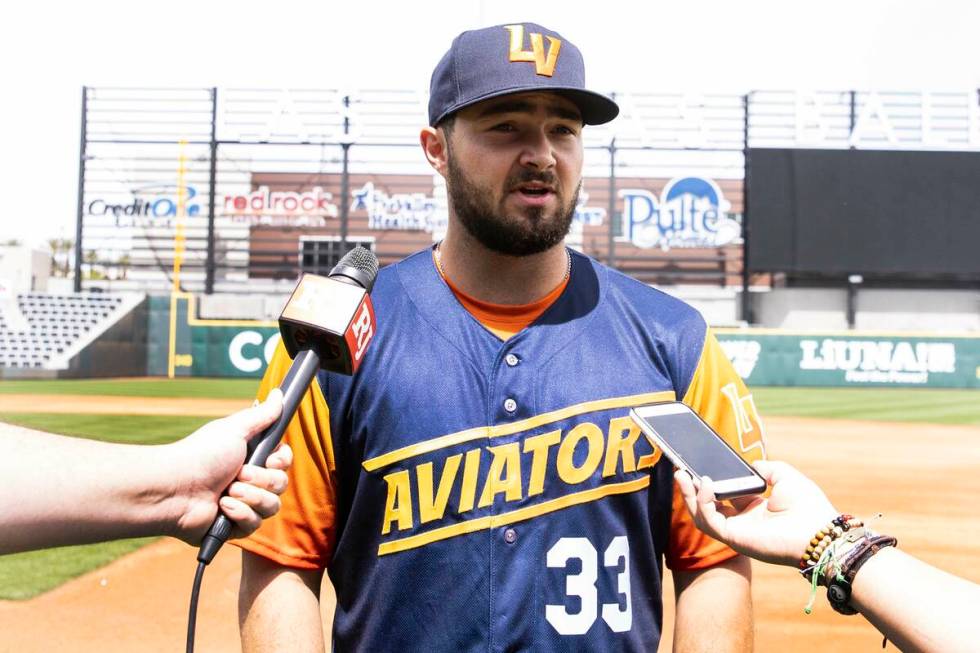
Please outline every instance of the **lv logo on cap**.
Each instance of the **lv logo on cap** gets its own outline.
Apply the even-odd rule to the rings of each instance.
[[[547,53],[545,52],[542,33],[530,33],[531,51],[524,50],[524,25],[509,25],[505,27],[510,33],[509,62],[534,62],[537,75],[552,77],[554,72],[561,45],[561,40],[552,36],[548,36],[549,46]]]

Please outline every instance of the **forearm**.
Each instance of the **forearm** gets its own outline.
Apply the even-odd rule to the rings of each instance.
[[[895,548],[888,547],[873,556],[860,569],[853,581],[852,605],[902,651],[942,652],[947,653],[975,651],[980,637],[980,621],[976,618],[980,606],[980,586],[953,576],[920,561]]]
[[[320,571],[290,569],[243,550],[241,583],[239,595],[239,618],[243,653],[269,653],[277,651],[289,651],[293,653],[323,653],[325,646],[319,607],[319,588],[322,575]]]
[[[27,549],[171,532],[182,507],[175,493],[167,465],[170,450],[166,446],[152,447],[114,444],[60,436],[5,425],[3,439],[6,452],[0,463],[0,476],[3,480],[3,491],[0,495],[0,554]]]
[[[677,590],[677,600],[673,646],[674,653],[715,653],[752,651],[753,645],[753,621],[751,591],[751,568],[749,560],[741,555],[704,571],[675,573],[675,586]]]

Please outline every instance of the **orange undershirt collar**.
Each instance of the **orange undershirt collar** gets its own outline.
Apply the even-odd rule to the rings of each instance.
[[[569,276],[565,277],[560,284],[542,298],[531,303],[519,305],[504,305],[482,301],[466,294],[453,284],[443,273],[436,262],[434,250],[433,261],[441,277],[446,283],[462,306],[478,320],[484,327],[503,340],[508,339],[528,326],[549,308],[560,296],[568,284]]]

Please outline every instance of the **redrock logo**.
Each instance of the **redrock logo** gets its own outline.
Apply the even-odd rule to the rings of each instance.
[[[627,237],[633,244],[644,248],[659,247],[666,250],[672,247],[715,247],[732,242],[740,235],[740,225],[726,215],[731,206],[713,180],[696,177],[673,179],[665,186],[660,200],[651,192],[641,189],[624,189],[618,194],[624,199],[624,213],[623,217]]]
[[[309,216],[338,217],[338,207],[331,202],[332,194],[317,186],[306,192],[280,191],[272,191],[266,186],[261,186],[248,194],[224,195],[223,208],[224,215],[235,216]]]
[[[176,217],[178,206],[178,188],[173,185],[153,185],[132,190],[133,200],[124,202],[114,202],[101,198],[90,201],[87,207],[87,214],[95,216],[103,216],[112,215],[118,218],[122,216],[135,217],[168,218]],[[194,217],[201,214],[201,206],[193,200],[199,194],[193,186],[186,186],[184,190],[184,215]]]

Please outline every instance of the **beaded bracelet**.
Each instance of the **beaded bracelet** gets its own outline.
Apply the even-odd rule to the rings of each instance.
[[[800,571],[808,578],[830,544],[843,536],[846,532],[863,526],[863,521],[848,514],[841,514],[833,519],[830,523],[816,532],[800,559],[799,564]]]

